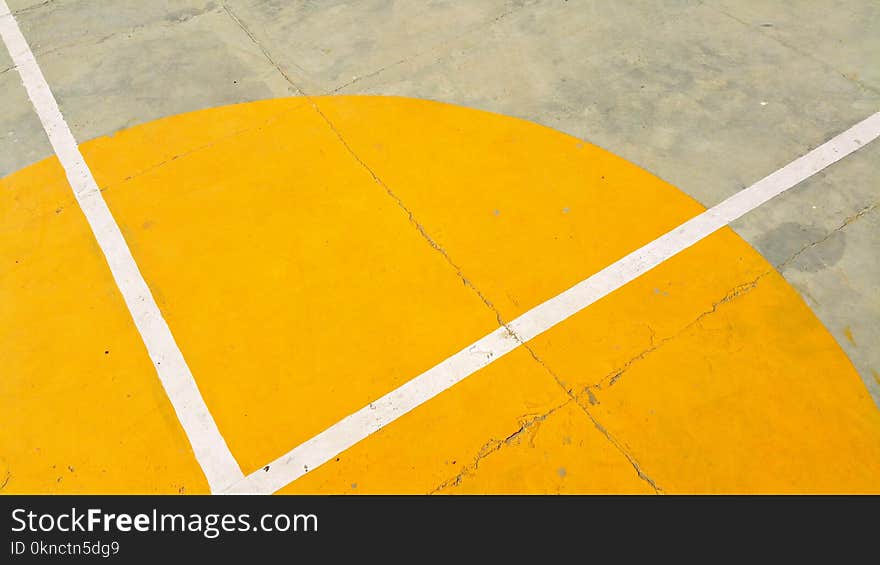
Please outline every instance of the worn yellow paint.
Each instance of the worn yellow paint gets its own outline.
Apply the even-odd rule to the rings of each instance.
[[[175,116],[83,144],[88,161],[233,453],[247,474],[497,327],[497,318],[511,319],[703,210],[698,204],[670,185],[597,147],[528,122],[436,103],[389,97],[330,97],[265,101]],[[290,492],[655,492],[752,492],[880,491],[880,416],[845,355],[795,292],[744,242],[726,228],[623,288],[466,380],[281,491]],[[80,270],[83,279],[59,279],[36,269],[29,276],[43,285],[27,291],[9,275],[0,277],[0,289],[17,303],[15,311],[3,310],[3,328],[30,328],[0,342],[0,356],[13,359],[14,378],[3,385],[0,409],[13,415],[0,438],[0,454],[12,475],[6,490],[64,490],[47,469],[47,461],[125,461],[142,456],[131,436],[160,447],[149,461],[161,476],[119,476],[108,490],[203,490],[187,447],[93,242],[52,159],[0,181],[0,210],[32,230],[9,230],[2,268],[15,273],[8,260],[37,236],[47,265],[63,260]],[[108,339],[129,343],[110,356],[119,365],[108,373],[87,351],[103,349]],[[100,381],[102,397],[93,398],[81,387],[52,392],[57,380]],[[151,387],[151,405],[133,409],[117,396]],[[54,185],[51,203],[37,205],[27,196]],[[90,471],[79,489],[102,490],[102,479]],[[62,305],[48,326],[41,315],[50,299]],[[122,435],[113,449],[93,437],[96,426],[102,436]],[[72,226],[56,225],[55,205],[62,206]],[[40,444],[47,454],[37,458],[23,446]],[[132,421],[124,433],[109,422]],[[113,331],[81,330],[85,322]],[[56,415],[44,425],[34,413]]]
[[[851,329],[848,325],[844,330],[844,334],[847,339],[851,344],[856,345],[856,343]]]
[[[342,454],[335,460],[308,474],[281,491],[287,495],[319,492],[375,494],[400,493],[461,492],[519,493],[556,492],[564,486],[581,493],[621,492],[654,493],[650,485],[641,480],[625,457],[590,421],[584,413],[528,354],[521,348],[487,367],[400,420]],[[497,477],[493,471],[483,477],[497,460],[511,460],[513,465]],[[567,482],[562,484],[557,470],[563,467],[573,471]],[[511,452],[511,448],[521,444],[538,447],[533,451]],[[473,477],[481,477],[475,488],[472,484]],[[541,443],[533,442],[540,431]]]
[[[541,493],[606,493],[611,492],[654,493],[649,484],[639,480],[632,466],[622,457],[610,458],[603,454],[613,447],[603,435],[595,433],[595,427],[585,424],[581,407],[571,401],[543,420],[536,421],[520,434],[489,446],[465,472],[444,484],[441,493],[479,494],[493,492],[518,494]]]

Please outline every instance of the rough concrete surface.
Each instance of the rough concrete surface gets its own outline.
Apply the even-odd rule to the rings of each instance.
[[[96,3],[85,0],[13,0],[9,2],[78,140],[85,141],[136,124],[173,114],[225,104],[305,93],[387,94],[433,99],[524,118],[593,142],[667,180],[708,207],[775,170],[880,108],[880,5],[873,1],[772,3],[736,0],[653,2],[599,2],[548,0],[301,2],[242,0],[140,2],[135,0]],[[736,222],[733,228],[775,265],[799,292],[849,355],[875,400],[880,404],[880,302],[877,251],[880,144],[875,143]],[[6,175],[52,153],[6,54],[0,49],[0,175]]]

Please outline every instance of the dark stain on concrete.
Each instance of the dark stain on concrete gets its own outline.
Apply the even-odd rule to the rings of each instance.
[[[802,225],[796,222],[786,222],[767,232],[757,242],[757,248],[770,262],[777,266],[784,264],[800,271],[817,272],[837,264],[842,257],[846,246],[846,237],[844,231],[835,231],[829,235],[826,230],[813,226]]]

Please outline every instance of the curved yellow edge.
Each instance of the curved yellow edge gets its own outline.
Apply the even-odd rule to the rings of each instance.
[[[271,100],[171,116],[80,146],[225,438],[245,473],[251,472],[497,327],[565,289],[701,211],[702,207],[672,186],[596,146],[521,120],[423,100],[344,96]],[[281,492],[428,493],[880,492],[880,415],[839,346],[789,285],[746,243],[725,228],[476,374],[288,486]],[[0,492],[206,492],[207,486],[56,159],[49,159],[0,180],[0,353],[5,377],[0,383]]]

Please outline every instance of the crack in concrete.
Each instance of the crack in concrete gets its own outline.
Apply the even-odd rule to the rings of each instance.
[[[559,405],[554,407],[545,413],[520,420],[520,426],[517,430],[500,440],[492,439],[484,444],[478,451],[471,463],[463,467],[457,475],[443,482],[427,494],[435,494],[444,489],[460,485],[465,477],[475,473],[483,459],[507,446],[515,443],[518,444],[522,436],[527,432],[531,432],[531,440],[542,422],[555,412],[571,403],[571,398]]]
[[[572,397],[591,419],[600,431],[607,432],[604,428],[591,414],[583,399],[586,394],[588,403],[595,406],[598,402],[592,390],[604,390],[615,384],[632,365],[642,360],[670,341],[677,338],[709,316],[717,312],[722,305],[729,303],[757,287],[761,279],[775,271],[781,271],[799,256],[808,250],[824,242],[860,218],[876,209],[880,203],[874,203],[864,207],[845,219],[839,226],[820,239],[804,246],[784,261],[775,266],[774,270],[765,271],[750,281],[738,285],[731,290],[721,299],[713,303],[710,309],[704,311],[674,334],[656,341],[654,332],[651,328],[651,345],[626,361],[623,365],[611,372],[596,384],[585,387],[580,395],[572,393]],[[560,379],[554,373],[554,377],[561,386],[568,391]],[[641,477],[643,475],[635,462],[631,461]],[[544,363],[528,348],[537,361]],[[615,444],[614,438],[608,435],[608,440]],[[621,452],[629,458],[628,453],[621,448]],[[643,477],[649,482],[656,487],[649,478]],[[546,370],[553,372],[545,365]]]
[[[651,345],[626,361],[625,363],[608,374],[595,384],[585,388],[583,392],[589,392],[592,397],[592,388],[597,391],[606,389],[615,384],[626,372],[631,366],[647,357],[667,343],[677,338],[707,317],[717,312],[718,308],[753,290],[758,284],[761,279],[774,271],[765,271],[752,280],[738,285],[726,293],[724,297],[712,304],[710,309],[702,312],[694,319],[672,335],[656,340],[652,329]],[[598,402],[591,402],[592,405]]]
[[[369,173],[375,183],[383,189],[389,197],[393,199],[400,209],[406,214],[408,219],[427,243],[444,258],[448,265],[452,267],[461,281],[476,294],[483,303],[487,307],[494,313],[497,323],[504,328],[521,343],[521,341],[503,319],[500,312],[494,305],[464,274],[461,269],[452,259],[446,250],[432,237],[418,220],[412,210],[408,208],[401,198],[377,175],[373,169],[358,156],[338,130],[317,105],[313,103],[314,108],[325,121],[354,160]]]
[[[675,333],[656,342],[652,329],[651,346],[628,359],[625,363],[608,374],[595,384],[585,387],[580,395],[575,395],[580,403],[583,394],[587,394],[590,404],[594,405],[598,403],[592,390],[600,391],[614,385],[627,371],[632,365],[644,359],[667,343],[677,338],[707,317],[717,312],[718,308],[732,301],[756,288],[761,279],[775,271],[780,272],[788,265],[806,251],[823,243],[865,215],[875,210],[880,203],[874,203],[860,209],[856,213],[849,216],[837,227],[820,239],[805,245],[800,249],[782,262],[774,266],[774,270],[765,271],[750,281],[738,285],[732,289],[721,299],[713,303],[710,309],[703,312]]]
[[[222,1],[221,6],[262,52],[265,57],[292,86],[307,100],[314,110],[326,123],[352,158],[368,173],[376,184],[381,187],[406,215],[408,219],[427,243],[444,258],[448,265],[453,268],[464,285],[472,290],[484,304],[495,315],[497,324],[502,327],[546,370],[573,401],[578,402],[578,398],[534,351],[508,324],[503,318],[501,313],[480,289],[475,286],[452,259],[449,254],[427,231],[412,211],[402,200],[353,149],[341,133],[313,99],[286,74],[245,25],[229,9]],[[595,426],[630,463],[636,471],[639,477],[648,482],[656,492],[663,492],[653,480],[644,473],[633,456],[626,451],[623,447],[598,421],[588,410],[581,406]],[[491,451],[496,451],[506,444],[503,442]],[[499,16],[496,21],[503,17]]]
[[[776,270],[781,272],[789,265],[801,255],[811,249],[825,242],[838,233],[845,229],[851,224],[876,209],[880,203],[874,203],[860,209],[856,213],[846,217],[840,225],[829,232],[825,236],[820,239],[807,244],[803,246],[796,252],[779,264],[775,265]]]
[[[429,235],[424,227],[415,217],[414,213],[409,209],[398,195],[392,191],[370,166],[359,157],[341,133],[313,99],[288,76],[240,19],[228,8],[225,2],[221,2],[221,6],[260,50],[268,61],[272,64],[291,86],[292,86],[306,99],[313,109],[324,121],[350,155],[397,204],[404,212],[410,221],[425,240],[444,257],[448,264],[453,267],[461,280],[478,295],[482,302],[493,311],[499,324],[507,329],[511,335],[515,335],[503,320],[499,311],[468,278],[464,276],[461,270],[452,260],[447,252]]]
[[[454,262],[445,249],[434,240],[399,196],[395,194],[367,164],[356,154],[333,124],[323,113],[317,105],[313,103],[315,109],[324,119],[354,159],[360,164],[397,204],[407,215],[409,220],[431,247],[441,254],[446,261],[455,271],[464,284],[477,294],[481,301],[494,313],[497,323],[505,329],[553,378],[572,400],[578,403],[578,398],[572,391],[518,334],[513,330],[503,318],[501,313],[487,297],[466,277],[459,266]],[[634,468],[640,478],[648,482],[655,492],[662,492],[655,482],[643,472],[635,458],[606,430],[590,412],[581,406],[595,426],[630,463]],[[499,449],[505,444],[501,444],[491,451]]]
[[[581,398],[569,387],[562,380],[537,354],[532,348],[520,340],[520,342],[536,362],[546,370],[569,397],[570,401],[574,401],[581,409],[591,421],[596,429],[612,444],[631,465],[640,479],[648,483],[658,495],[664,491],[656,483],[653,479],[644,472],[636,458],[614,436],[608,429],[603,426],[595,416],[583,403]],[[591,391],[587,390],[588,400],[595,405],[595,398]]]
[[[482,459],[510,444],[519,441],[520,436],[531,429],[534,434],[539,425],[552,413],[574,400],[594,425],[631,463],[640,477],[647,482],[658,492],[663,492],[640,468],[637,462],[592,414],[579,395],[575,394],[535,352],[530,346],[508,327],[498,310],[478,288],[469,280],[443,247],[433,239],[408,207],[354,151],[334,125],[313,100],[297,85],[225,3],[221,1],[220,6],[247,35],[272,65],[298,93],[306,97],[315,110],[325,121],[352,156],[403,210],[424,239],[452,266],[465,285],[472,289],[493,312],[499,324],[505,328],[554,379],[561,388],[570,396],[569,400],[546,413],[523,422],[519,429],[502,440],[492,440],[482,447],[473,462],[455,477],[443,483],[432,492],[460,484],[462,478],[476,470]],[[738,286],[674,335],[652,344],[594,386],[599,390],[613,385],[631,366],[716,311],[718,307],[753,289],[768,270],[750,282]],[[415,54],[356,78],[330,91],[336,93],[361,80],[375,76],[389,69],[443,48],[476,31],[469,30]],[[872,204],[850,217],[822,239],[808,244],[776,267],[780,270],[807,250],[822,243],[854,221],[875,209],[878,204]],[[40,53],[42,55],[83,44],[91,43],[96,45],[123,33],[131,33],[157,23],[152,22],[103,36],[96,41],[76,42],[55,47]],[[123,180],[119,184],[146,173],[177,159],[209,147],[225,139],[253,129],[249,128],[165,160]],[[490,27],[499,21],[535,3],[517,7],[497,16],[481,27]],[[54,0],[46,0],[40,4],[14,12],[16,14],[32,10],[49,4]],[[170,24],[182,23],[212,10],[206,10]],[[590,386],[585,389],[590,403],[596,403]],[[802,54],[798,48],[774,37],[779,43]],[[845,78],[869,90],[877,91],[841,73]],[[0,489],[6,486],[12,474],[8,473]],[[736,17],[719,10],[727,16],[747,25]],[[0,71],[0,75],[11,70],[14,66]],[[823,61],[813,58],[827,67],[833,68]]]
[[[452,260],[447,251],[434,240],[399,196],[357,155],[338,130],[314,102],[310,100],[315,110],[326,122],[352,157],[370,174],[376,184],[383,188],[388,195],[397,203],[420,234],[433,249],[441,254],[445,260],[454,270],[465,286],[469,288],[476,294],[486,307],[492,311],[496,318],[497,323],[507,331],[531,356],[539,365],[545,369],[573,401],[578,402],[577,396],[573,392],[537,354],[509,325],[504,319],[501,313],[479,288],[466,277],[459,266]],[[634,468],[640,478],[648,482],[656,492],[663,492],[653,480],[644,473],[633,456],[625,450],[621,444],[605,429],[591,413],[584,409],[594,425],[630,463]]]
[[[627,461],[632,466],[638,477],[649,485],[656,494],[663,494],[663,490],[642,468],[639,462],[628,450],[595,416],[576,394],[565,388],[555,373],[539,358],[529,349],[536,361],[543,366],[566,391],[569,399],[541,415],[522,421],[520,428],[509,435],[503,440],[491,440],[481,447],[471,464],[465,467],[454,477],[445,481],[427,494],[434,494],[446,488],[460,485],[466,476],[474,474],[484,458],[519,440],[523,433],[533,428],[532,434],[537,432],[537,427],[553,413],[573,402],[581,409],[594,426],[604,437]]]
[[[503,320],[497,308],[464,275],[461,270],[452,260],[449,255],[427,232],[421,223],[416,219],[414,214],[404,203],[376,173],[370,166],[359,157],[332,122],[324,113],[310,95],[306,94],[280,67],[272,58],[246,26],[229,10],[225,3],[220,4],[262,52],[266,58],[291,85],[306,99],[313,109],[324,121],[350,155],[397,204],[404,212],[410,221],[431,247],[438,251],[455,270],[463,283],[477,293],[482,302],[494,312],[499,325],[504,326],[511,334],[515,335]]]

